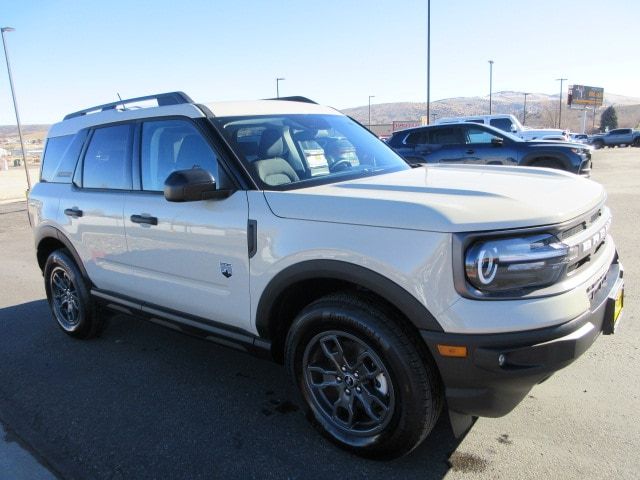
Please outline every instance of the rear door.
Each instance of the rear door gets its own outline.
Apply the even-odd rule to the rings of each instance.
[[[124,293],[123,281],[129,271],[123,257],[127,251],[123,219],[124,193],[132,188],[131,163],[131,145],[133,126],[129,124],[93,128],[89,133],[88,143],[74,174],[72,188],[62,191],[58,216],[58,223],[80,256],[90,278],[98,288],[116,292]]]
[[[494,132],[478,127],[468,125],[463,127],[463,134],[466,148],[464,150],[465,157],[464,163],[486,164],[493,165],[517,165],[517,153],[510,140]],[[503,142],[501,143],[495,143],[495,139]]]
[[[124,209],[124,217],[128,248],[127,261],[133,272],[132,280],[128,286],[131,295],[150,305],[195,316],[202,322],[213,321],[232,325],[249,330],[249,267],[247,234],[248,206],[246,191],[236,190],[228,198],[179,203],[167,201],[163,194],[164,181],[171,172],[198,166],[211,172],[220,188],[228,186],[230,180],[221,164],[219,155],[207,138],[203,129],[189,118],[148,120],[138,125],[139,176],[136,180],[137,191],[127,193]]]

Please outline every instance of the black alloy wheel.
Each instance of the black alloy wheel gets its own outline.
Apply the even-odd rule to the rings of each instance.
[[[81,272],[69,253],[64,248],[51,253],[46,262],[44,269],[45,288],[50,308],[57,323],[64,332],[73,337],[86,339],[99,335],[104,325],[104,321],[89,293],[88,283],[84,278]]]
[[[442,385],[433,359],[416,331],[389,305],[366,293],[341,292],[328,295],[313,302],[302,310],[294,320],[287,337],[285,361],[291,375],[301,394],[301,402],[309,420],[322,434],[342,448],[368,458],[383,459],[394,458],[407,454],[419,445],[432,429],[442,409],[443,399]]]

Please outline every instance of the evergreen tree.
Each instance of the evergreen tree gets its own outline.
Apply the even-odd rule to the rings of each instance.
[[[618,123],[617,114],[613,106],[608,106],[601,115],[600,128],[604,132],[608,126],[609,130],[618,128]]]

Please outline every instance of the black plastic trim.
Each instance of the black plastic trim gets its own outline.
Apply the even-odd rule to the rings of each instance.
[[[257,252],[257,221],[249,218],[247,227],[248,249],[248,256],[250,259],[254,257]]]
[[[116,293],[93,288],[90,293],[96,300],[104,306],[119,312],[140,317],[165,326],[176,328],[184,333],[206,339],[215,343],[234,348],[265,358],[271,358],[271,343],[252,334],[242,329],[197,316],[187,314],[122,295]]]
[[[256,328],[262,338],[269,338],[270,327],[269,323],[272,319],[273,309],[280,296],[290,286],[301,281],[319,279],[332,279],[346,281],[366,288],[392,304],[412,322],[418,329],[442,332],[442,328],[436,319],[419,301],[403,288],[382,275],[361,266],[345,262],[333,260],[310,260],[290,266],[279,273],[274,277],[263,291],[258,304],[256,318]]]
[[[65,248],[69,251],[72,256],[74,261],[80,270],[85,280],[90,284],[92,284],[84,265],[77,251],[69,239],[65,236],[63,232],[56,228],[50,225],[42,225],[34,228],[34,241],[37,254],[40,243],[47,238],[51,238],[57,240],[64,245]]]

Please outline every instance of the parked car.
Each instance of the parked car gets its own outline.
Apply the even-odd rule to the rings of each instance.
[[[604,134],[596,134],[591,137],[591,143],[597,150],[604,147],[627,146],[640,146],[640,131],[629,128],[622,128],[618,129],[614,129]]]
[[[591,155],[590,148],[583,145],[564,142],[538,141],[525,141],[516,136],[489,126],[471,123],[457,123],[413,128],[394,133],[388,144],[393,148],[411,164],[438,163],[468,163],[493,165],[530,166],[554,168],[567,171],[589,177],[591,170]]]
[[[571,133],[569,136],[569,140],[574,143],[589,144],[590,142],[589,137],[587,134],[575,133]]]
[[[600,335],[613,333],[621,318],[624,287],[620,262],[610,231],[611,215],[602,185],[564,172],[530,168],[441,165],[411,169],[394,151],[351,118],[302,98],[198,105],[181,91],[114,102],[69,114],[49,130],[40,179],[29,194],[28,209],[48,303],[57,325],[68,335],[82,340],[101,334],[108,311],[139,316],[164,326],[283,362],[300,392],[307,417],[331,441],[360,455],[377,458],[397,457],[414,449],[429,433],[445,409],[458,436],[470,427],[474,416],[505,416],[536,385],[583,354]],[[142,102],[156,102],[158,107],[128,108]],[[490,144],[497,150],[511,147],[505,142]]]
[[[466,123],[475,123],[494,127],[506,132],[511,133],[525,140],[545,140],[568,141],[569,139],[567,130],[555,129],[543,129],[526,127],[521,124],[516,117],[510,114],[492,114],[490,115],[462,116],[460,117],[446,117],[436,120],[435,124]]]

